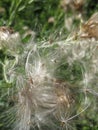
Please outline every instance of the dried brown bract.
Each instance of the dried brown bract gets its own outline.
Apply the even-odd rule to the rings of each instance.
[[[73,3],[76,10],[81,10],[83,6],[84,2],[83,0],[74,0],[74,2]]]
[[[84,4],[84,1],[82,0],[61,0],[61,7],[65,9],[66,10],[70,9],[75,10],[79,10],[80,12]]]
[[[14,32],[13,28],[5,26],[1,26],[3,27],[0,27],[0,31],[6,33],[13,34]]]
[[[93,38],[98,39],[98,12],[94,14],[93,14],[89,20],[81,26],[80,33],[80,37],[85,38]]]
[[[55,21],[54,17],[50,17],[48,20],[48,23],[54,23]]]

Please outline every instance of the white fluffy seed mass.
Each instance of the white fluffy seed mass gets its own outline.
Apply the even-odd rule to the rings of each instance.
[[[36,130],[34,129],[47,130],[72,129],[71,124],[74,120],[77,120],[79,116],[89,108],[93,100],[90,101],[91,95],[98,96],[98,87],[97,89],[98,81],[98,41],[93,40],[89,39],[83,40],[71,40],[67,39],[64,41],[59,41],[50,45],[49,42],[37,44],[33,44],[33,41],[25,47],[24,51],[17,56],[17,63],[15,57],[13,65],[9,66],[9,64],[5,64],[5,68],[9,70],[14,70],[14,78],[15,82],[14,95],[15,99],[13,101],[13,105],[11,111],[13,107],[15,113],[14,114],[14,118],[12,121],[12,129],[17,130]],[[5,71],[4,75],[5,75],[7,81],[9,81],[7,74],[8,71]],[[9,47],[9,45],[6,46]],[[13,49],[15,48],[10,48]]]

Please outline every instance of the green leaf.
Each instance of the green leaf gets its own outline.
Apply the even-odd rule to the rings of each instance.
[[[21,6],[18,10],[18,11],[22,11],[25,7],[26,6]]]
[[[35,0],[31,0],[27,3],[30,4]]]

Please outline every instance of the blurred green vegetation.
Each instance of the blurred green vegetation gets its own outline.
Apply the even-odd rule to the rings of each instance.
[[[66,38],[69,32],[68,31],[65,27],[64,22],[66,13],[63,8],[61,8],[60,4],[60,0],[1,0],[0,3],[0,26],[9,26],[13,28],[14,28],[14,30],[19,32],[24,42],[26,42],[28,41],[28,37],[23,38],[25,37],[22,36],[26,33],[26,31],[30,30],[36,33],[36,39],[40,41],[41,39],[45,39],[52,40],[62,37]],[[86,119],[80,122],[82,123],[77,123],[77,130],[98,130],[98,123],[96,117],[97,116],[93,116],[92,120],[90,116],[88,116],[84,118]],[[87,0],[83,8],[84,12],[85,19],[88,19],[92,14],[98,10],[98,0]],[[1,95],[7,92],[9,87],[11,87],[11,84],[6,84],[3,78],[2,68],[2,64],[0,64],[0,93]],[[81,73],[80,71],[81,69],[78,64],[76,64],[71,68],[71,72],[70,73],[74,73],[75,75],[76,80],[78,80],[78,78],[81,78]],[[0,112],[4,111],[9,108],[10,103],[7,102],[4,98],[0,96]],[[4,50],[0,50],[0,61],[2,61],[3,62],[6,56],[3,51]],[[11,128],[7,128],[5,125],[0,123],[0,130],[11,130]],[[67,63],[64,64],[66,65],[62,65],[62,68],[66,68],[66,70],[69,69]],[[69,71],[67,72],[65,76],[66,77],[69,79],[70,79],[69,75],[70,76]],[[69,11],[69,14],[68,13],[66,14],[71,16],[74,13]],[[58,75],[61,73],[65,73],[58,70]],[[53,18],[52,19],[49,23],[49,18]]]
[[[3,10],[0,13],[1,20],[0,21],[0,25],[12,26],[15,30],[21,32],[19,33],[23,33],[24,31],[24,26],[26,26],[32,30],[36,32],[37,32],[37,36],[41,37],[41,36],[45,35],[49,35],[54,32],[55,29],[63,27],[64,28],[62,25],[63,25],[64,21],[64,12],[59,5],[60,1],[58,0],[53,1],[51,0],[24,0],[26,1],[20,0],[12,0],[14,1],[9,0],[5,0],[2,2],[0,1],[1,10]],[[49,23],[48,20],[51,16],[52,17],[56,20],[55,21],[54,23]]]

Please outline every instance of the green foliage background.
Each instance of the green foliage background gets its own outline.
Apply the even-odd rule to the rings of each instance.
[[[35,32],[36,33],[36,37],[35,40],[41,41],[39,40],[45,39],[50,40],[51,37],[53,40],[58,38],[58,36],[61,38],[66,38],[69,33],[67,29],[64,26],[64,21],[66,13],[65,12],[60,6],[60,0],[1,0],[0,3],[0,26],[9,26],[13,28],[14,28],[14,30],[19,32],[24,43],[28,41],[28,37],[23,38],[25,37],[22,36],[26,33],[26,29],[25,31],[24,27],[28,27],[28,30],[31,30]],[[81,125],[79,122],[78,125],[76,126],[77,128],[77,130],[96,130],[98,129],[98,125],[97,119],[95,115],[94,116],[92,110],[85,119],[86,120],[81,121]],[[87,0],[86,4],[84,5],[83,10],[85,10],[85,19],[88,19],[94,12],[98,11],[98,0]],[[4,81],[2,71],[2,66],[0,63],[0,94],[5,93],[11,85],[12,84],[8,84]],[[8,109],[10,104],[4,99],[0,95],[0,113],[3,111]],[[0,61],[4,61],[4,60],[6,57],[6,55],[4,51],[2,50],[0,50]],[[8,129],[5,125],[0,123],[0,130],[8,130]],[[51,16],[52,17],[56,20],[55,21],[54,23],[49,23],[48,20]],[[77,75],[78,72],[80,68],[76,68],[72,70]],[[66,15],[73,15],[73,12],[68,12],[70,13]],[[62,73],[60,72],[59,72],[57,73]],[[67,63],[66,66],[67,68]]]

